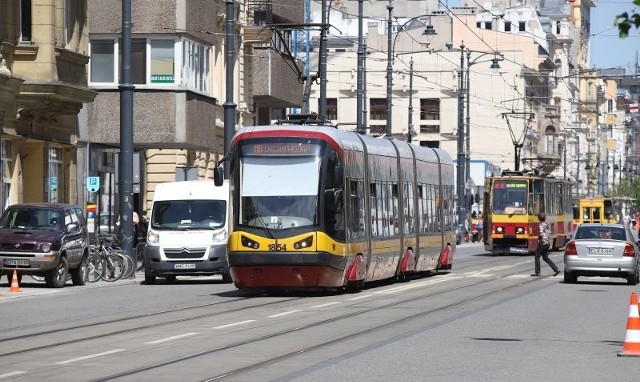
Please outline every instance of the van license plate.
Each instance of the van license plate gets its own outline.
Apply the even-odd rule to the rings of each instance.
[[[191,263],[187,263],[185,264],[174,264],[174,269],[194,269],[196,268],[196,264]]]
[[[29,260],[25,259],[5,259],[4,258],[3,263],[5,266],[30,266],[30,264]]]

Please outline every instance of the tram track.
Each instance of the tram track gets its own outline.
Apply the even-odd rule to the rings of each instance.
[[[252,292],[237,291],[238,294],[244,294],[243,297],[215,303],[200,304],[157,312],[95,322],[87,324],[77,325],[72,322],[66,327],[61,327],[8,337],[0,337],[0,341],[7,345],[3,349],[13,349],[17,347],[10,341],[22,341],[43,338],[50,336],[56,336],[50,343],[11,351],[0,355],[0,359],[5,356],[23,354],[57,347],[79,342],[83,342],[170,325],[186,323],[230,313],[238,313],[246,310],[263,307],[277,307],[281,305],[285,305],[309,296],[306,294],[271,302],[251,304],[250,306],[234,307],[230,309],[213,311],[181,318],[166,320],[147,324],[148,318],[160,317],[202,309],[210,309],[239,302],[258,299],[263,295],[260,291]],[[462,260],[455,269],[457,273],[477,266],[476,261],[469,265],[470,260]],[[397,282],[385,280],[381,282],[372,284],[361,291],[365,291],[379,287],[395,285]],[[504,264],[504,258],[487,261],[483,261],[482,264],[489,267],[496,263]],[[86,331],[88,329],[99,333],[87,336],[75,336],[74,332]],[[129,323],[130,327],[122,329],[113,329],[113,326]],[[410,279],[411,281],[422,280],[428,277],[419,275]],[[65,340],[60,341],[58,336],[65,332]],[[437,277],[444,274],[429,274]],[[425,298],[432,297],[436,294],[425,296]],[[405,302],[400,300],[398,304]]]
[[[321,320],[315,322],[278,331],[253,338],[236,341],[228,344],[207,349],[132,369],[95,380],[98,381],[107,381],[134,376],[144,376],[144,372],[156,370],[168,366],[175,366],[183,362],[206,356],[217,355],[223,352],[266,341],[275,339],[325,325],[391,308],[410,302],[414,302],[468,289],[476,290],[478,286],[516,275],[522,275],[521,270],[488,279],[483,279],[476,282],[423,295],[417,298],[413,297],[397,300],[382,305]],[[410,321],[427,317],[436,313],[467,304],[472,301],[505,292],[531,283],[537,280],[527,278],[520,282],[474,295],[454,302],[423,310],[419,312],[340,336],[315,344],[298,348],[288,352],[271,357],[208,377],[201,381],[216,381],[239,376],[262,367],[284,361],[297,356],[337,344],[387,328]]]

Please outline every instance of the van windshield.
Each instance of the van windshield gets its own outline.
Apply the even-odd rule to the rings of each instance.
[[[226,213],[227,203],[223,200],[169,200],[154,202],[153,210],[151,216],[151,227],[159,230],[166,229],[170,230],[181,229],[219,229],[225,226],[226,222]]]

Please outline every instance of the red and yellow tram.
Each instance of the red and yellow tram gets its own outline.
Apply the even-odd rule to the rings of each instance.
[[[506,171],[499,176],[488,177],[485,181],[485,194],[483,210],[484,221],[483,230],[483,237],[486,250],[494,254],[530,254],[536,252],[539,229],[539,213],[544,212],[552,230],[552,249],[557,249],[563,246],[573,233],[571,185],[567,180],[529,173]]]
[[[416,146],[394,139],[376,138],[321,125],[275,125],[243,128],[236,133],[231,143],[230,176],[232,213],[231,232],[228,243],[228,261],[235,286],[241,289],[287,289],[302,288],[337,289],[349,286],[360,286],[367,282],[405,276],[409,274],[451,268],[455,250],[453,164],[450,156],[442,150]]]

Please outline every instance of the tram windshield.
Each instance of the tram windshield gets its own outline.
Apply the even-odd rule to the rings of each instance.
[[[257,227],[263,227],[276,230],[315,225],[316,219],[320,163],[320,158],[316,156],[245,156],[240,161],[241,181],[239,192],[240,196],[238,223],[242,225]]]
[[[527,198],[528,184],[526,181],[496,180],[493,187],[493,213],[500,214],[508,214],[512,215],[517,214],[527,214]]]

